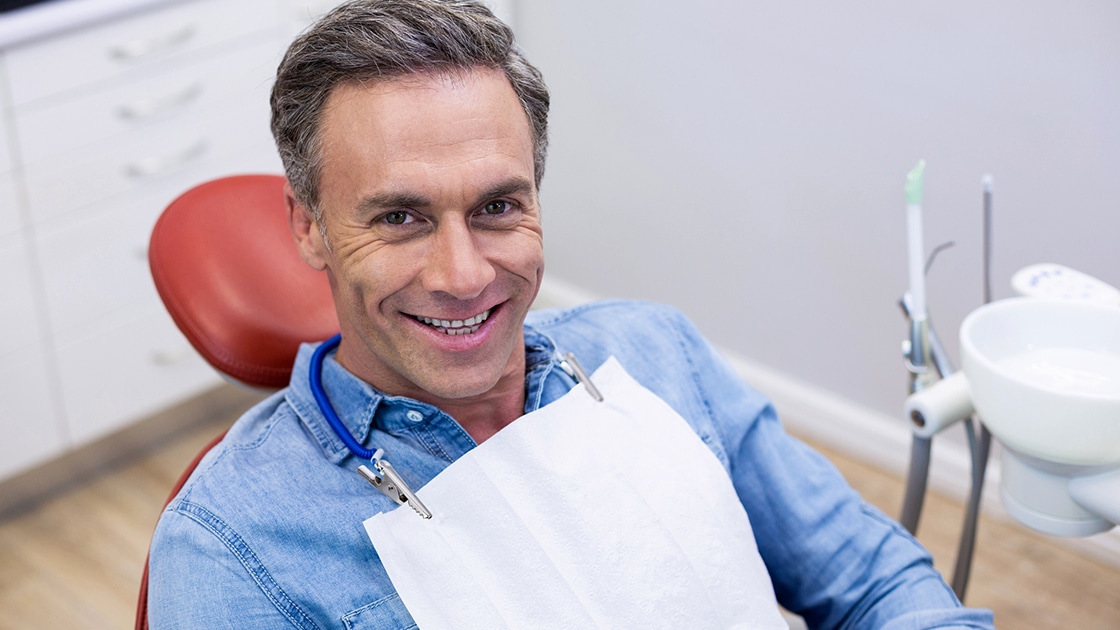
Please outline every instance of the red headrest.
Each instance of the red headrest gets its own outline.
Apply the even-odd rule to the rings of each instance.
[[[149,250],[149,262],[157,290],[176,324],[194,347],[216,369],[234,379],[253,386],[275,389],[286,386],[300,342],[319,341],[334,335],[339,328],[326,274],[312,270],[300,258],[288,226],[283,191],[284,177],[273,175],[240,175],[209,181],[186,192],[168,206],[153,229]]]

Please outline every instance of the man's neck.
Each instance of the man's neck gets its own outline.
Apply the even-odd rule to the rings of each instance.
[[[467,401],[445,401],[438,406],[446,413],[457,421],[476,442],[480,444],[524,414],[525,398],[524,376],[519,382],[515,382],[511,378],[509,383],[501,383],[487,394],[486,398]]]
[[[351,374],[368,383],[387,395],[408,397],[436,407],[458,422],[477,443],[481,443],[524,414],[526,395],[527,360],[523,337],[519,339],[496,383],[486,391],[460,398],[436,395],[405,379],[397,379],[396,386],[389,384],[392,379],[376,378],[377,370],[366,368],[353,362],[350,354],[344,354],[345,332],[344,341],[335,356],[335,361]]]
[[[449,398],[435,397],[425,393],[417,396],[418,400],[432,404],[457,421],[476,442],[480,444],[524,414],[526,395],[526,385],[527,363],[523,340],[511,357],[505,372],[494,386],[484,393],[466,398]]]

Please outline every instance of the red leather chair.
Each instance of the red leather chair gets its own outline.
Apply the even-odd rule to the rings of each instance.
[[[285,178],[275,175],[240,175],[209,181],[186,192],[168,206],[153,229],[149,247],[149,262],[157,290],[172,318],[196,350],[218,371],[231,380],[256,388],[278,389],[287,385],[299,343],[327,339],[339,330],[326,274],[312,270],[300,259],[288,226],[283,191]],[[146,562],[141,580],[135,628],[147,629],[147,588],[148,566]],[[206,452],[223,438],[219,435],[197,455],[173,488],[167,503],[177,494]]]

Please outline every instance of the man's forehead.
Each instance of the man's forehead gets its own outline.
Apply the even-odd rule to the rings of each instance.
[[[331,188],[348,179],[354,192],[361,188],[361,196],[439,195],[453,189],[472,197],[488,187],[507,186],[513,180],[533,182],[533,146],[528,118],[503,71],[486,67],[451,73],[417,73],[385,80],[348,83],[336,88],[325,107],[321,133],[321,184]]]
[[[450,136],[456,131],[474,133],[478,124],[484,121],[493,132],[522,137],[527,146],[532,144],[532,133],[528,116],[507,77],[498,69],[479,67],[455,72],[434,72],[414,73],[388,79],[340,84],[332,91],[324,107],[318,135],[325,141],[342,139],[360,128],[368,134],[374,133],[384,142],[399,142],[424,137],[438,141],[441,136]]]

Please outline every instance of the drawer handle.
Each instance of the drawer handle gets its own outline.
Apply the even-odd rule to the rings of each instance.
[[[133,40],[113,45],[109,50],[110,57],[116,60],[124,62],[133,61],[161,53],[187,43],[195,35],[196,27],[192,24],[165,35]]]
[[[148,119],[184,106],[195,100],[202,93],[202,84],[194,83],[185,88],[168,95],[143,99],[122,105],[118,109],[118,116],[123,120],[134,121]]]
[[[129,164],[126,168],[127,176],[138,179],[153,177],[177,169],[201,156],[206,152],[208,145],[205,139],[200,139],[181,150],[168,155],[145,158]]]

